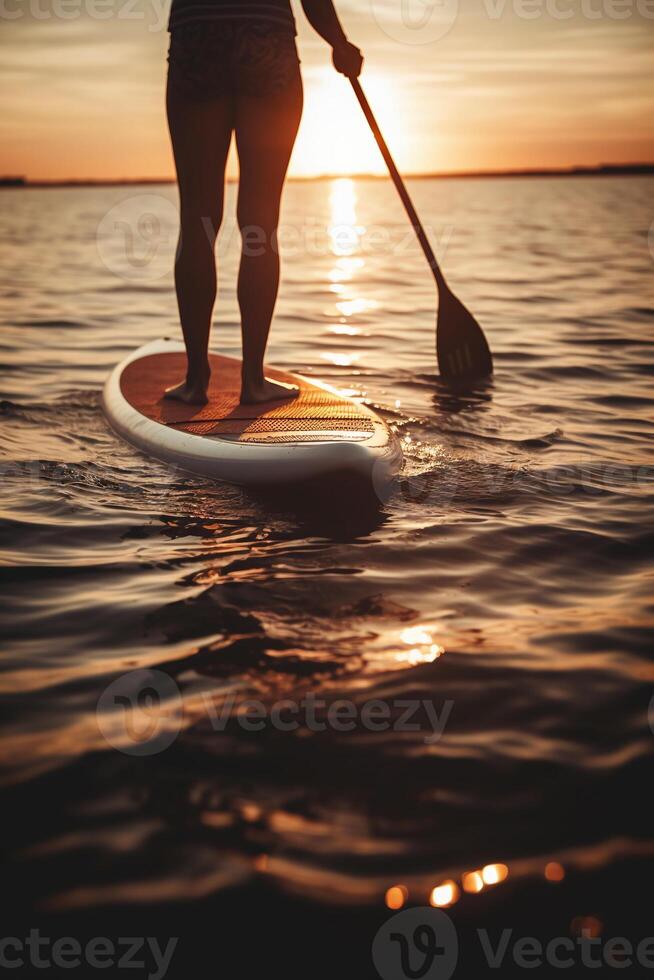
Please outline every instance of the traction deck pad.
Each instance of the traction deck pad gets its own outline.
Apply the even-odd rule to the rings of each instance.
[[[243,405],[239,404],[241,364],[239,359],[209,354],[212,371],[207,405],[195,406],[163,398],[163,391],[183,379],[186,369],[186,355],[179,351],[147,355],[125,366],[120,379],[121,392],[130,405],[149,419],[177,430],[204,436],[218,436],[263,442],[294,441],[293,433],[311,433],[311,438],[320,438],[321,433],[339,433],[340,438],[360,438],[374,431],[371,413],[363,407],[318,387],[303,379],[283,371],[266,367],[266,376],[271,379],[299,385],[300,394],[297,398],[258,405]]]

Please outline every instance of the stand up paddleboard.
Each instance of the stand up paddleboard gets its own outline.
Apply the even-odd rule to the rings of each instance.
[[[327,385],[275,369],[265,369],[269,378],[299,385],[300,396],[255,406],[239,404],[241,360],[210,354],[212,372],[208,405],[194,406],[162,398],[164,390],[183,379],[187,364],[182,342],[159,339],[136,350],[115,368],[107,380],[103,395],[103,409],[112,428],[130,444],[161,460],[206,477],[244,485],[277,484],[326,476],[340,471],[354,473],[379,483],[392,477],[399,469],[403,458],[399,443],[385,422],[370,409]]]

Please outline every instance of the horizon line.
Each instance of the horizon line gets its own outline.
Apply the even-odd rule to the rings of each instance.
[[[606,163],[594,165],[576,165],[565,167],[542,167],[494,170],[414,172],[404,173],[404,179],[453,179],[558,176],[645,175],[654,173],[654,162],[635,162],[631,163]],[[154,185],[176,184],[176,177],[141,177],[30,179],[24,175],[0,175],[0,188],[31,188]],[[389,180],[389,174],[363,172],[329,173],[310,175],[288,175],[287,182],[315,182],[344,179]],[[225,177],[226,183],[238,183],[238,176]]]

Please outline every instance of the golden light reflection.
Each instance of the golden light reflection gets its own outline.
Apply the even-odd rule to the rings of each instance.
[[[330,207],[330,222],[334,225],[341,225],[345,224],[352,225],[356,223],[356,207],[357,197],[354,179],[344,177],[334,180],[331,184],[331,190],[329,199]]]
[[[414,648],[396,654],[396,660],[400,663],[406,663],[411,666],[415,666],[433,662],[444,652],[443,649],[434,644],[427,649]]]
[[[397,653],[395,659],[401,663],[406,663],[412,666],[433,662],[445,652],[443,647],[433,641],[432,634],[422,627],[417,626],[405,629],[400,634],[400,640],[412,648],[407,651],[401,651]]]
[[[330,271],[328,275],[330,280],[335,283],[345,282],[351,280],[356,270],[362,268],[365,264],[364,259],[351,256],[341,256],[336,261],[334,266]]]
[[[336,307],[343,316],[347,317],[370,310],[375,309],[377,305],[375,301],[360,298],[354,299],[342,300],[336,303]]]
[[[433,642],[432,635],[422,627],[418,626],[405,629],[400,633],[400,637],[404,643],[409,645],[418,644],[429,644]]]
[[[481,872],[484,885],[491,885],[499,883],[503,881],[508,877],[509,871],[508,867],[504,864],[489,864],[484,867]]]
[[[483,879],[480,871],[466,872],[462,877],[462,887],[465,892],[473,894],[481,892],[484,887]]]
[[[349,257],[358,251],[360,247],[360,240],[366,229],[357,223],[357,214],[356,210],[357,196],[354,180],[347,178],[340,178],[333,182],[329,199],[330,211],[330,219],[328,232],[332,254],[341,257]]]
[[[448,880],[433,888],[430,897],[430,904],[435,907],[447,907],[455,903],[460,898],[460,890],[455,881]]]
[[[322,354],[323,359],[328,361],[332,364],[336,366],[349,367],[356,360],[358,355],[351,355],[338,352],[326,352]]]
[[[558,862],[550,862],[546,865],[544,873],[547,880],[551,882],[559,882],[563,880],[565,876],[565,868]]]
[[[401,909],[405,903],[408,897],[408,889],[403,885],[396,885],[391,887],[386,891],[385,898],[385,903],[388,908],[395,911]]]
[[[355,272],[365,265],[364,259],[351,254],[360,250],[360,237],[366,230],[357,224],[357,195],[354,180],[343,178],[333,181],[329,200],[330,208],[329,238],[332,253],[335,257],[335,264],[328,274],[331,281],[330,291],[339,299],[334,303],[339,322],[331,325],[330,332],[336,336],[353,337],[360,333],[359,328],[349,323],[349,319],[376,307],[376,302],[355,295],[352,286]],[[350,367],[354,356],[340,353],[324,355],[332,363],[338,366]]]
[[[359,390],[355,388],[343,387],[336,387],[335,389],[337,393],[344,397],[357,397],[355,398],[365,397],[365,392]]]

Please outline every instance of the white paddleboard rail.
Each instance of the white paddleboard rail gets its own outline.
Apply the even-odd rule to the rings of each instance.
[[[151,456],[180,469],[209,478],[245,485],[273,485],[326,476],[343,471],[354,473],[381,483],[395,475],[401,466],[402,454],[399,442],[386,423],[370,409],[342,396],[332,386],[307,378],[303,381],[333,394],[341,401],[356,404],[366,415],[366,431],[358,433],[336,431],[313,436],[310,431],[302,432],[299,420],[296,442],[289,436],[266,444],[264,438],[251,441],[183,431],[147,417],[128,401],[121,388],[121,375],[130,363],[155,354],[184,352],[183,343],[161,338],[130,353],[111,373],[103,390],[103,409],[112,429],[126,441]]]

